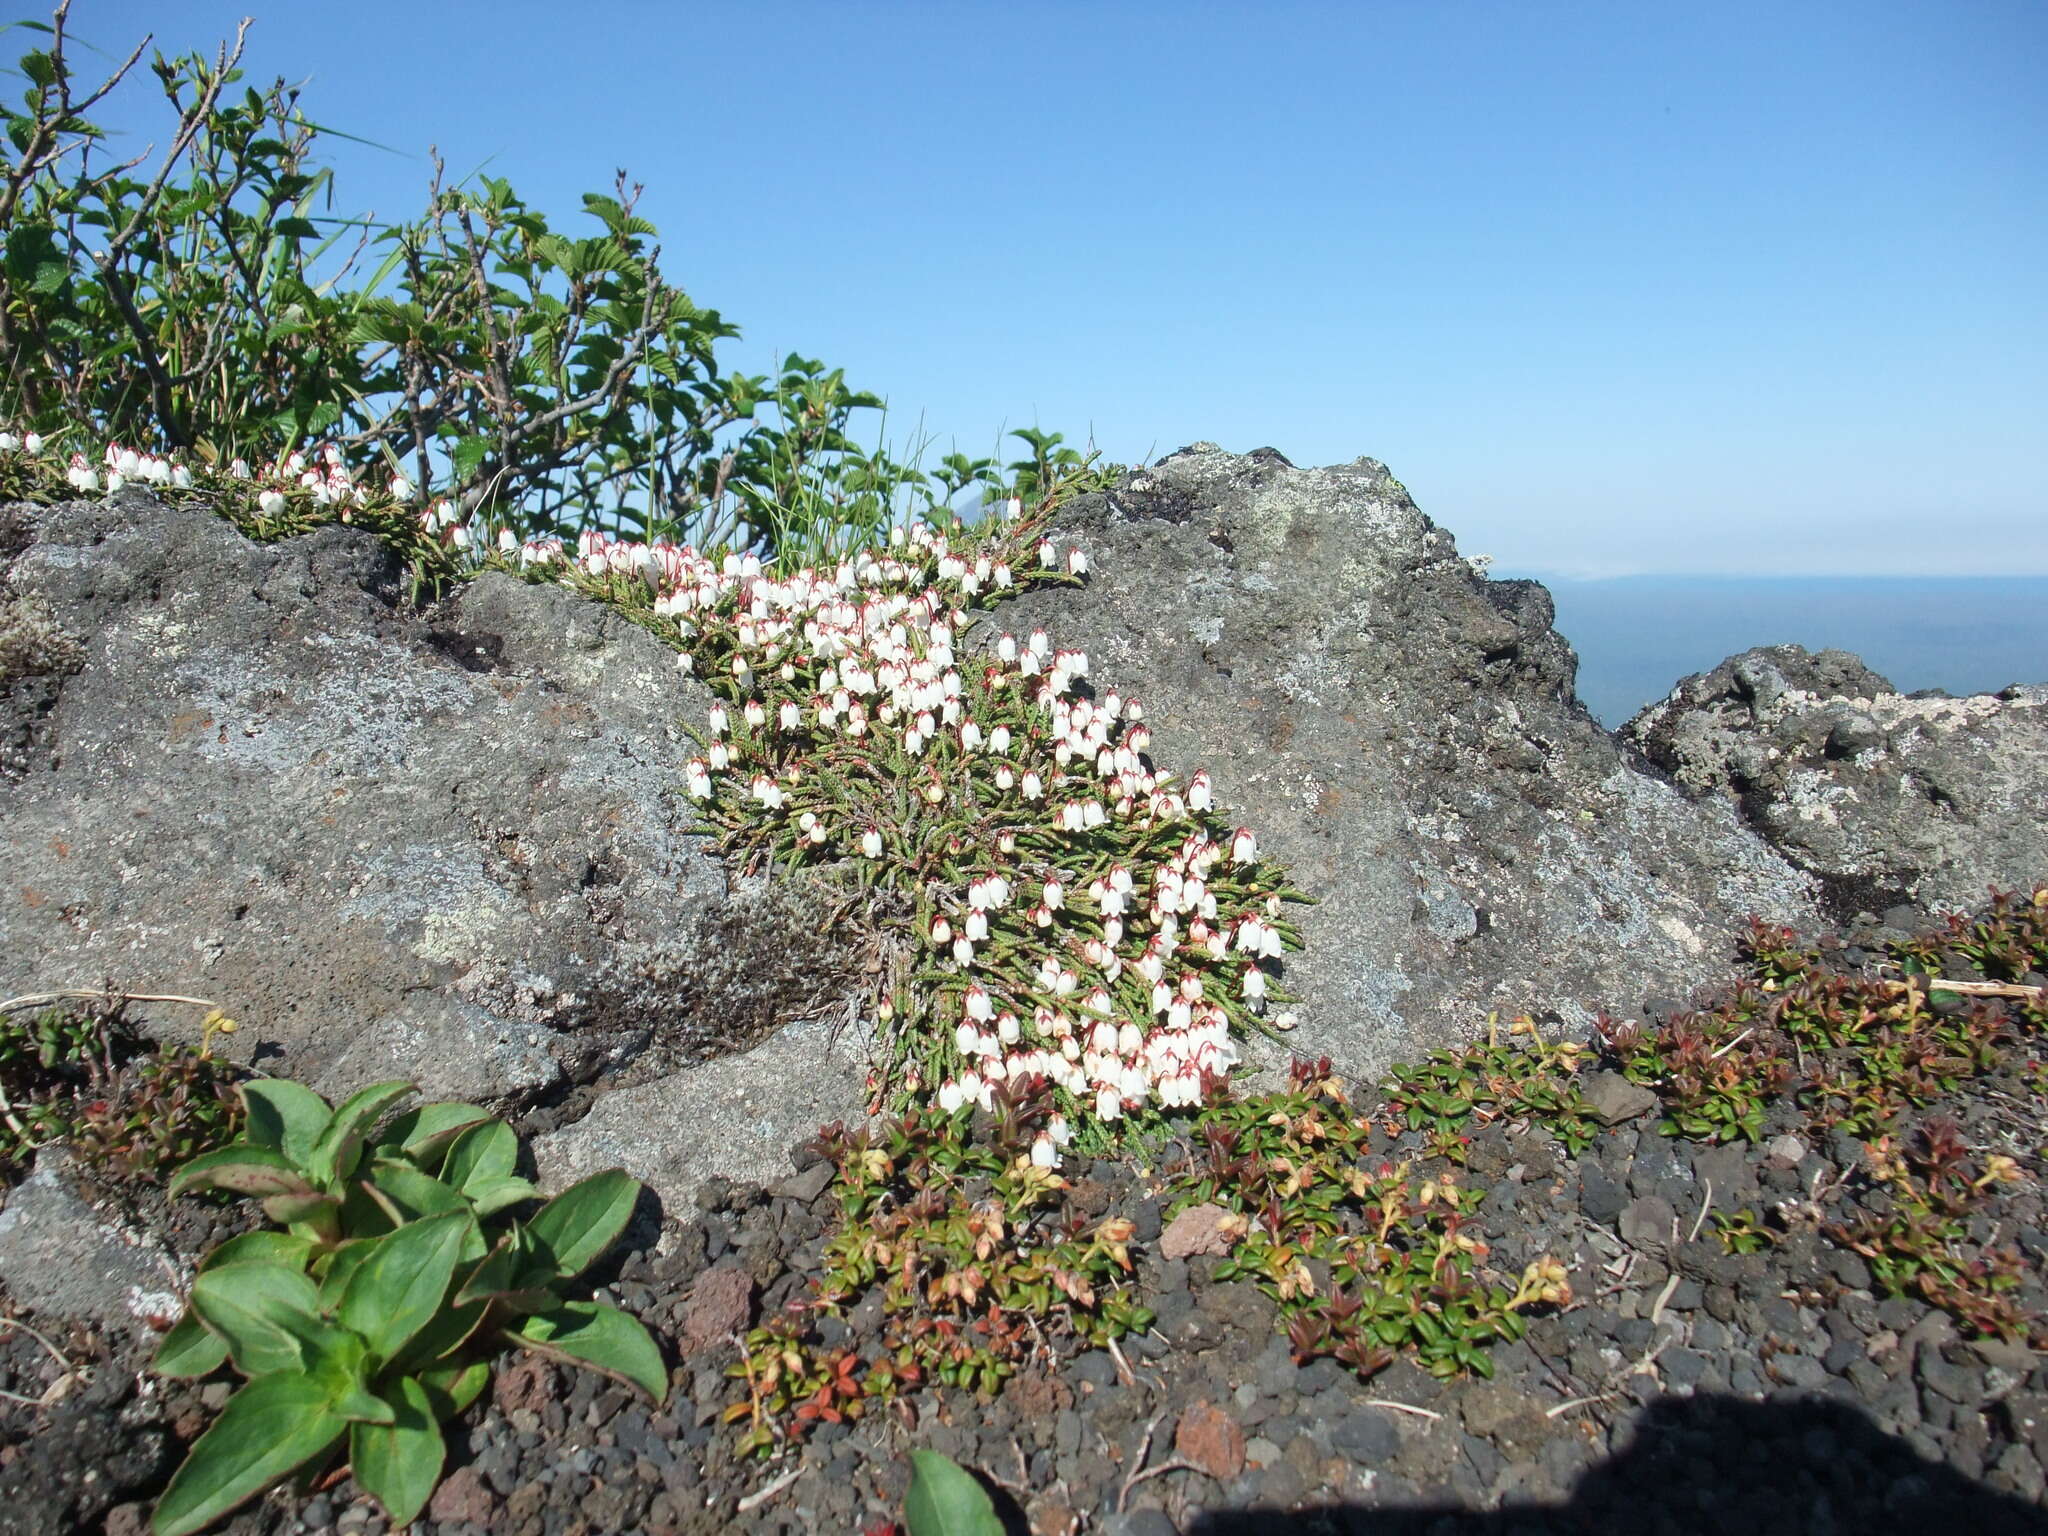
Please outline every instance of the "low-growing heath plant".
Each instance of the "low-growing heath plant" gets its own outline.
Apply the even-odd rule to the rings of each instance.
[[[238,1071],[211,1052],[214,1035],[234,1032],[235,1024],[216,1009],[205,1018],[200,1045],[145,1041],[123,1020],[120,998],[36,997],[0,1002],[0,1170],[23,1167],[39,1147],[62,1141],[81,1162],[116,1177],[157,1183],[186,1160],[232,1139],[240,1123],[240,1104],[232,1088]]]
[[[1489,1018],[1487,1040],[1460,1048],[1439,1050],[1422,1063],[1394,1068],[1383,1088],[1387,1111],[1394,1121],[1428,1136],[1432,1154],[1463,1161],[1467,1127],[1499,1120],[1520,1121],[1544,1125],[1569,1154],[1576,1156],[1592,1143],[1599,1122],[1581,1096],[1573,1078],[1591,1049],[1568,1041],[1546,1042],[1537,1023],[1525,1016],[1513,1022],[1504,1041],[1495,1016]]]
[[[1833,1229],[1831,1236],[1867,1259],[1877,1286],[1886,1294],[1912,1296],[1951,1314],[1968,1333],[2042,1346],[2048,1342],[2048,1322],[2018,1305],[2010,1294],[2020,1285],[2025,1262],[2017,1250],[1987,1240],[1971,1221],[1997,1189],[2025,1178],[2016,1161],[2002,1154],[1973,1157],[1953,1120],[1931,1119],[1902,1143],[1883,1137],[1869,1147],[1870,1171],[1891,1195],[1891,1209]]]
[[[746,1396],[727,1410],[727,1422],[746,1423],[739,1449],[760,1454],[822,1422],[851,1420],[908,1388],[936,1381],[991,1394],[1030,1359],[1065,1350],[1102,1347],[1151,1323],[1129,1284],[1132,1223],[1126,1218],[1087,1219],[1065,1209],[1067,1182],[1032,1151],[1053,1108],[1045,1084],[1006,1086],[990,1119],[974,1134],[968,1111],[913,1110],[878,1133],[830,1130],[822,1145],[837,1167],[833,1187],[842,1217],[824,1252],[822,1275],[810,1299],[751,1333],[729,1375],[744,1383]],[[878,1288],[881,1299],[881,1336],[873,1349],[819,1343],[820,1319],[843,1316]]]
[[[1249,1278],[1279,1303],[1298,1360],[1330,1355],[1367,1378],[1411,1348],[1424,1368],[1443,1378],[1467,1371],[1490,1376],[1489,1343],[1521,1337],[1523,1310],[1570,1300],[1563,1267],[1550,1257],[1529,1264],[1517,1285],[1492,1284],[1481,1271],[1489,1250],[1471,1220],[1484,1192],[1463,1188],[1450,1169],[1432,1175],[1373,1156],[1370,1122],[1353,1111],[1327,1063],[1296,1062],[1289,1090],[1208,1104],[1196,1122],[1197,1152],[1174,1176],[1177,1209],[1216,1204],[1243,1233],[1216,1271],[1216,1279]]]

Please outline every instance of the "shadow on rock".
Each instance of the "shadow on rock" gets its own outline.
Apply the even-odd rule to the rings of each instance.
[[[1891,1530],[1967,1532],[1975,1536],[2038,1536],[2048,1525],[2042,1509],[1984,1486],[1920,1454],[1855,1408],[1828,1402],[1752,1403],[1728,1397],[1703,1396],[1658,1401],[1641,1414],[1627,1448],[1584,1475],[1565,1504],[1511,1504],[1483,1513],[1439,1504],[1370,1509],[1346,1505],[1296,1512],[1254,1509],[1202,1513],[1185,1526],[1186,1536],[1252,1536],[1256,1533],[1356,1533],[1360,1536],[1556,1536],[1624,1532],[1644,1536],[1835,1536]]]

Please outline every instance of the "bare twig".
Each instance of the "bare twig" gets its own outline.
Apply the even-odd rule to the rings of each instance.
[[[1130,1494],[1140,1483],[1176,1470],[1200,1471],[1200,1468],[1176,1456],[1154,1467],[1147,1467],[1153,1441],[1158,1427],[1172,1410],[1163,1407],[1147,1423],[1132,1471],[1126,1475],[1118,1496],[1116,1513],[1126,1513]]]
[[[0,1317],[0,1329],[12,1329],[27,1335],[47,1352],[60,1368],[60,1375],[39,1397],[33,1398],[10,1391],[0,1390],[0,1397],[31,1407],[43,1406],[72,1379],[80,1375],[81,1367],[74,1362],[45,1335],[19,1318]]]
[[[740,1500],[735,1508],[738,1514],[747,1514],[764,1504],[795,1482],[802,1474],[802,1466],[792,1468],[781,1476]]]
[[[1364,1406],[1375,1407],[1408,1414],[1432,1421],[1439,1421],[1444,1417],[1441,1413],[1421,1407],[1388,1400],[1374,1399],[1364,1399]]]
[[[2022,999],[2048,998],[2048,987],[2019,984],[1991,982],[1952,981],[1929,978],[1914,978],[1905,980],[1877,980],[1869,984],[1887,992],[1910,995],[1921,992],[1947,991],[1966,995]]]
[[[1547,1418],[1555,1418],[1569,1411],[1602,1402],[1616,1399],[1621,1395],[1613,1392],[1604,1392],[1568,1400],[1544,1411]]]

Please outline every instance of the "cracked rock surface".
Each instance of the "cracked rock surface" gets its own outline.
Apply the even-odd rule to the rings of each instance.
[[[1376,460],[1299,470],[1270,448],[1241,456],[1199,443],[1065,508],[1058,536],[1083,548],[1092,573],[1085,588],[1044,589],[1000,607],[993,628],[1022,636],[1042,624],[1058,645],[1086,650],[1096,691],[1114,687],[1144,703],[1158,762],[1182,772],[1208,767],[1220,802],[1235,808],[1317,904],[1300,915],[1307,951],[1287,961],[1287,982],[1304,1001],[1295,1047],[1362,1075],[1480,1030],[1488,1010],[1547,1012],[1584,1024],[1589,1004],[1631,1010],[1660,989],[1697,983],[1723,959],[1723,937],[1749,912],[1792,923],[1811,917],[1813,885],[1719,800],[1692,800],[1627,759],[1574,696],[1575,655],[1554,629],[1550,596],[1535,582],[1486,580]]]
[[[125,493],[104,503],[17,510],[4,591],[72,640],[76,659],[41,694],[26,771],[0,781],[0,993],[75,986],[220,999],[243,1026],[230,1045],[264,1068],[336,1094],[382,1078],[412,1078],[430,1095],[496,1101],[534,1097],[655,1043],[682,1057],[709,1055],[733,1020],[754,1028],[775,1009],[754,978],[832,964],[831,947],[794,948],[765,924],[720,922],[729,884],[674,793],[684,717],[700,719],[709,697],[646,632],[562,590],[487,574],[435,609],[405,602],[402,571],[370,536],[340,527],[260,546],[208,512]],[[721,984],[664,988],[655,1009],[621,956],[672,949],[696,935],[718,944]],[[143,1003],[151,1033],[196,1037],[200,1008]],[[749,942],[776,957],[772,968],[745,964]]]
[[[1785,645],[1753,649],[1682,681],[1665,700],[1644,710],[1622,728],[1619,736],[1699,802],[1727,805],[1793,862],[1822,880],[1838,919],[1900,903],[1976,904],[1990,885],[2019,888],[2048,866],[2048,686],[2019,686],[1975,696],[1904,695],[1849,653]]]

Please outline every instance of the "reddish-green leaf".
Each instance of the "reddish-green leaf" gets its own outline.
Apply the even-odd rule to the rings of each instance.
[[[347,1423],[331,1409],[326,1387],[304,1374],[284,1371],[251,1382],[229,1400],[219,1420],[197,1441],[156,1505],[152,1525],[155,1536],[181,1536],[201,1530],[298,1467],[323,1454],[341,1438]]]

